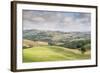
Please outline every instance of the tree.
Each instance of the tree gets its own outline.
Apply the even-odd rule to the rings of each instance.
[[[86,50],[90,50],[91,48],[91,44],[89,43],[85,45],[84,44],[84,48],[86,48]]]
[[[89,43],[84,45],[83,45],[80,50],[81,50],[81,52],[83,55],[86,51],[91,49],[91,44]]]
[[[82,49],[80,49],[82,54],[84,54],[86,51],[87,50],[83,47],[80,48]]]

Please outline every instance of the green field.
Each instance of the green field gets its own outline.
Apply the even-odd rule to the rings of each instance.
[[[37,62],[50,61],[54,61],[69,60],[75,60],[90,59],[91,58],[90,55],[90,51],[86,52],[85,54],[81,54],[81,52],[80,51],[76,49],[74,50],[75,49],[70,49],[62,47],[56,46],[38,46],[34,47],[25,49],[23,49],[23,62]]]

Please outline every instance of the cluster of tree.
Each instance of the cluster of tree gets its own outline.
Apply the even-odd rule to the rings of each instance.
[[[55,45],[64,47],[74,49],[79,49],[82,53],[83,54],[88,50],[92,49],[91,48],[91,43],[90,39],[79,39],[75,40],[69,41],[64,41],[60,42],[62,41],[58,42],[52,42],[54,41],[50,42],[49,41],[49,45]]]

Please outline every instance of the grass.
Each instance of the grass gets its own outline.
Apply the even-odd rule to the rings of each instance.
[[[81,54],[80,51],[76,50],[74,50],[62,47],[56,46],[37,46],[39,47],[34,47],[26,49],[23,49],[23,62],[37,62],[50,61],[54,61],[69,60],[77,60],[86,59],[90,59],[90,52],[89,52],[85,54]]]

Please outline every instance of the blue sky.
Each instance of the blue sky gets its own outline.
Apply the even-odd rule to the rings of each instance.
[[[22,16],[23,24],[23,30],[28,30],[32,29],[43,30],[58,31],[71,32],[86,32],[91,31],[91,15],[90,13],[70,12],[65,12],[47,11],[31,10],[23,10]]]

